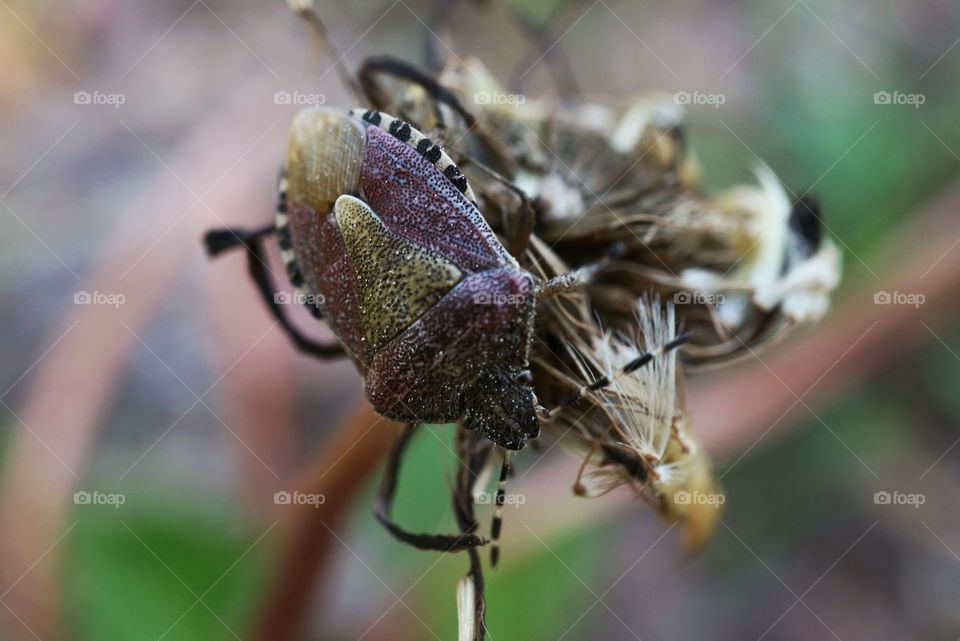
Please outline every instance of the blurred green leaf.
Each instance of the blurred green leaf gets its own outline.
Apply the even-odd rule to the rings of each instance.
[[[152,641],[207,641],[245,638],[247,620],[264,575],[266,553],[269,548],[269,536],[250,550],[250,546],[263,534],[242,527],[236,518],[225,512],[190,510],[180,503],[167,500],[115,508],[107,506],[78,506],[75,516],[79,521],[71,535],[65,570],[67,608],[72,638],[81,641],[116,639]]]

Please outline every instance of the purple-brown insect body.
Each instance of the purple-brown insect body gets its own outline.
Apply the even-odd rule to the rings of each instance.
[[[390,228],[449,260],[466,272],[474,273],[506,266],[517,268],[517,264],[497,239],[475,205],[426,158],[414,149],[381,129],[372,126],[368,128],[368,139],[360,176],[360,187],[365,199]]]
[[[506,448],[519,449],[540,430],[533,390],[521,381],[527,367],[535,307],[535,282],[504,249],[478,210],[466,180],[443,151],[406,123],[377,112],[366,112],[362,118],[328,110],[311,110],[300,113],[293,124],[287,165],[286,212],[278,213],[277,226],[281,247],[291,281],[305,294],[323,297],[322,313],[364,377],[367,396],[376,410],[387,417],[410,422],[447,422],[459,420]]]

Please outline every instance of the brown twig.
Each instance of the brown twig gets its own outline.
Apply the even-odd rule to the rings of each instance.
[[[319,505],[281,506],[285,541],[278,572],[269,591],[262,611],[258,614],[252,638],[256,641],[283,641],[295,638],[302,626],[315,585],[324,574],[332,554],[340,545],[334,532],[349,512],[355,496],[364,486],[394,442],[402,426],[377,416],[366,403],[361,403],[317,451],[318,455],[298,476],[288,490],[323,495],[326,501]]]

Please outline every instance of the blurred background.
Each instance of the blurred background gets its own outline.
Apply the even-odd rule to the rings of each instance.
[[[304,27],[281,0],[172,0],[167,2],[0,0],[0,317],[0,639],[57,640],[453,639],[456,635],[454,586],[467,560],[418,552],[393,541],[370,513],[382,456],[398,428],[364,408],[359,380],[348,363],[319,363],[296,354],[257,298],[239,255],[208,263],[199,240],[208,227],[269,222],[288,123],[302,101],[349,107],[353,102]],[[795,193],[810,189],[822,199],[826,226],[844,252],[845,278],[827,322],[724,372],[690,378],[687,389],[695,429],[710,451],[727,494],[726,512],[711,544],[695,558],[683,551],[680,533],[626,492],[588,501],[570,494],[578,462],[547,444],[518,456],[513,487],[526,503],[507,509],[502,567],[487,578],[491,639],[955,639],[960,637],[960,432],[960,246],[960,45],[960,6],[946,0],[911,3],[798,0],[675,3],[601,0],[565,3],[550,22],[550,46],[563,49],[584,93],[627,96],[649,89],[724,97],[689,107],[687,137],[713,190],[747,180],[762,157]],[[550,73],[511,16],[513,10],[541,22],[558,4],[520,0],[459,4],[443,32],[430,32],[432,2],[388,0],[316,5],[348,69],[377,52],[421,62],[426,45],[480,57],[504,81],[522,65],[529,94],[551,94]],[[396,515],[417,530],[453,530],[449,507],[451,428],[439,426],[413,444],[404,471]],[[311,504],[285,503],[276,491],[324,497]]]

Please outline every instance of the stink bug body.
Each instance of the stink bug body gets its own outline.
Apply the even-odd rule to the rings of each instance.
[[[407,123],[377,111],[314,109],[301,112],[293,122],[275,224],[254,232],[232,229],[211,231],[205,239],[211,255],[242,244],[247,251],[249,271],[278,322],[300,349],[322,358],[348,355],[364,378],[367,397],[380,414],[409,424],[391,455],[375,515],[398,539],[427,550],[457,551],[488,543],[473,532],[472,510],[462,514],[460,535],[415,534],[402,529],[389,518],[402,452],[416,424],[455,422],[505,449],[492,533],[497,537],[509,459],[505,450],[518,450],[539,433],[541,423],[588,394],[609,386],[617,376],[629,374],[686,340],[684,335],[638,356],[620,369],[581,387],[549,412],[539,406],[527,368],[537,304],[553,295],[586,282],[599,266],[595,263],[542,282],[520,266],[506,250],[479,211],[466,178],[441,148]],[[317,317],[329,323],[339,342],[335,345],[320,344],[302,335],[289,321],[276,301],[262,243],[263,236],[276,233],[288,276]],[[482,464],[490,447],[463,455]]]
[[[534,393],[525,380],[535,305],[535,282],[504,249],[475,205],[466,179],[442,150],[408,124],[377,112],[345,114],[328,110],[301,111],[292,126],[282,206],[276,224],[288,273],[303,293],[322,296],[322,312],[365,379],[367,396],[376,410],[387,417],[410,423],[460,421],[505,448],[519,449],[539,431]]]

